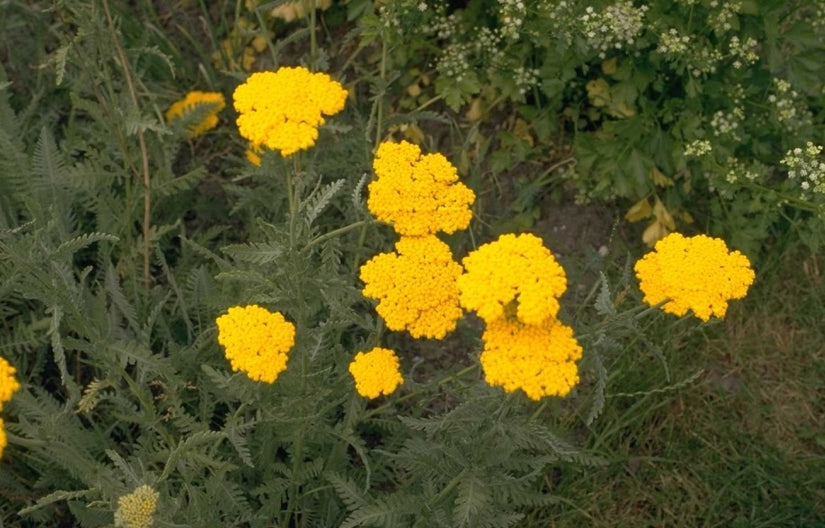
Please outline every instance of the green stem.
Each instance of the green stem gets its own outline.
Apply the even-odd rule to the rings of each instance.
[[[359,227],[362,227],[362,234],[367,226],[377,222],[371,218],[369,220],[362,220],[334,230],[318,236],[309,242],[303,247],[302,251],[306,251],[310,249],[314,246]]]
[[[374,148],[377,149],[380,143],[382,135],[384,107],[383,103],[386,87],[382,87],[382,93],[378,94],[377,107],[376,128],[375,135]],[[382,81],[386,82],[387,59],[388,49],[386,38],[382,38],[382,50],[380,68],[380,77]]]
[[[318,55],[317,50],[316,27],[316,0],[310,0],[310,68],[313,72],[317,70],[317,59]]]

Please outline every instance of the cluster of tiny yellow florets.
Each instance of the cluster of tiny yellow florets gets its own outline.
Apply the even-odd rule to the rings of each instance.
[[[240,134],[250,142],[251,149],[256,152],[263,148],[280,151],[282,156],[287,157],[300,150],[304,150],[313,146],[318,136],[318,127],[325,123],[324,115],[331,116],[341,111],[344,107],[348,92],[327,74],[311,72],[304,67],[283,67],[274,72],[270,71],[253,73],[246,81],[235,89],[233,96],[235,109],[240,113],[237,122]]]
[[[559,299],[566,289],[566,277],[563,269],[538,237],[530,234],[505,234],[495,241],[481,246],[462,260],[466,272],[458,280],[461,306],[474,311],[486,322],[486,329],[482,337],[484,348],[480,358],[486,381],[491,385],[503,387],[507,393],[520,389],[531,399],[537,400],[545,396],[566,396],[579,380],[576,362],[581,358],[582,351],[570,328],[558,321]]]
[[[404,381],[399,370],[400,365],[399,359],[393,350],[377,347],[368,352],[358,352],[349,366],[349,371],[354,379],[357,392],[363,397],[373,399],[378,397],[382,394],[389,395]]]
[[[216,319],[218,330],[218,342],[225,348],[225,356],[229,361],[234,371],[243,371],[251,380],[273,383],[281,372],[285,370],[289,351],[294,344],[295,328],[293,324],[285,320],[280,312],[271,312],[257,305],[231,307],[226,314],[222,315]]]
[[[422,236],[441,232],[450,233],[467,228],[472,216],[471,206],[476,198],[473,191],[458,181],[457,169],[440,153],[422,155],[420,147],[405,141],[399,143],[385,142],[378,147],[373,164],[376,179],[369,184],[368,208],[377,219],[390,224],[401,236]]]
[[[208,113],[201,121],[189,125],[187,129],[190,137],[196,137],[213,128],[218,125],[218,119],[217,115],[226,105],[224,95],[218,92],[211,92],[191,91],[184,98],[173,103],[165,113],[166,121],[171,122],[181,119],[194,110],[203,107],[208,108]]]
[[[10,400],[14,394],[21,387],[15,376],[16,370],[5,358],[0,357],[0,410],[2,410],[4,404]],[[4,426],[4,421],[0,417],[0,459],[7,444],[7,439]]]
[[[652,306],[668,299],[662,308],[665,312],[683,317],[690,309],[700,320],[708,321],[711,316],[724,317],[730,300],[743,298],[756,277],[746,256],[737,251],[730,252],[723,240],[702,235],[687,238],[678,233],[673,233],[655,243],[654,250],[635,263],[634,269],[644,296],[644,301]]]
[[[118,507],[114,515],[115,526],[119,528],[149,528],[152,524],[152,518],[156,510],[159,493],[147,485],[141,485],[131,493],[120,497],[118,500]]]
[[[461,265],[454,261],[449,246],[433,235],[424,237],[402,237],[396,244],[396,253],[380,253],[361,267],[360,278],[365,284],[363,295],[380,301],[376,309],[391,330],[398,331],[407,330],[415,338],[423,337],[440,339],[453,330],[463,313],[458,301],[459,293],[456,281],[463,271]]]
[[[481,246],[463,259],[462,263],[466,271],[458,280],[461,305],[465,308],[474,311],[488,323],[503,318],[508,305],[514,307],[517,318],[523,323],[536,325],[558,314],[559,306],[558,299],[566,290],[566,277],[563,269],[544,245],[541,239],[531,234],[504,234],[495,241]]]
[[[530,399],[537,400],[544,396],[566,396],[579,380],[576,362],[582,357],[582,349],[573,335],[572,329],[551,318],[538,325],[528,325],[515,320],[501,319],[488,323],[483,335],[484,349],[480,358],[487,383],[503,387],[507,393],[521,388]]]

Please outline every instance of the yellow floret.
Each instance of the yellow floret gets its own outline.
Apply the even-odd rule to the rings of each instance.
[[[368,352],[358,352],[349,366],[349,371],[354,379],[357,392],[363,397],[373,399],[378,397],[382,394],[389,395],[404,381],[400,373],[400,361],[393,350],[377,347]]]
[[[462,263],[466,271],[458,280],[461,305],[466,309],[476,311],[478,315],[488,323],[505,317],[505,310],[513,308],[518,319],[527,324],[540,324],[545,320],[556,316],[559,309],[558,299],[566,290],[566,277],[563,269],[538,237],[530,234],[504,234],[495,241],[482,245],[463,259]]]
[[[225,356],[229,361],[234,371],[243,371],[251,380],[273,383],[281,372],[285,370],[289,351],[294,344],[295,328],[293,324],[285,320],[280,312],[271,312],[257,305],[237,306],[229,308],[227,313],[217,318],[218,341],[225,349]]]
[[[419,146],[403,141],[399,143],[385,142],[378,147],[373,164],[376,180],[369,184],[368,208],[378,220],[392,225],[396,232],[405,236],[425,236],[441,231],[448,233],[467,228],[472,217],[471,206],[476,198],[474,192],[458,181],[457,169],[442,155],[437,153],[422,155]]]
[[[132,493],[122,496],[118,499],[118,507],[115,513],[114,521],[117,528],[149,528],[152,524],[152,518],[156,510],[159,493],[147,485],[142,485],[135,489]]]
[[[237,121],[240,134],[251,143],[253,151],[264,147],[273,150],[278,150],[284,158],[313,146],[318,136],[318,127],[326,123],[322,115],[333,115],[343,110],[348,92],[327,74],[313,73],[302,67],[284,67],[274,71],[260,72],[250,75],[246,82],[238,86],[233,94],[234,106],[239,114]]]
[[[204,106],[209,109],[209,113],[204,117],[202,121],[193,124],[188,127],[189,137],[196,137],[217,126],[218,120],[217,114],[225,107],[225,100],[223,94],[215,92],[211,92],[191,91],[184,98],[172,104],[166,112],[165,117],[170,122],[184,117],[187,113],[191,112],[200,106]]]
[[[4,422],[2,418],[0,418],[0,460],[2,457],[4,450],[7,445],[7,438],[5,430]]]
[[[402,237],[396,244],[396,253],[383,253],[374,257],[361,267],[360,278],[366,283],[362,293],[367,297],[380,300],[376,309],[385,321],[388,328],[395,331],[407,330],[415,338],[424,337],[440,339],[453,330],[463,313],[458,302],[458,289],[456,281],[462,271],[461,265],[454,261],[449,246],[434,236],[421,237]]]
[[[730,252],[723,240],[702,235],[687,238],[678,233],[673,233],[655,243],[654,250],[638,261],[634,267],[646,303],[652,306],[669,299],[661,308],[666,312],[682,317],[690,310],[701,320],[708,321],[711,316],[724,317],[730,300],[744,298],[756,276],[747,257],[737,251]]]
[[[0,357],[0,410],[2,409],[4,404],[10,400],[16,391],[20,389],[20,384],[15,377],[16,371],[15,367],[10,364],[5,358]]]
[[[517,321],[499,319],[488,324],[483,336],[484,348],[480,358],[487,384],[503,387],[506,392],[512,392],[521,388],[530,399],[537,400],[545,396],[566,396],[579,381],[578,370],[576,363],[582,356],[582,350],[574,336],[571,328],[563,325],[555,319],[548,319],[540,325],[526,325]]]

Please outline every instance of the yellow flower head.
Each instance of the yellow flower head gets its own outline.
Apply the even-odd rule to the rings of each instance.
[[[576,363],[582,356],[582,349],[573,335],[572,329],[562,324],[557,319],[548,319],[540,325],[526,325],[517,321],[499,319],[488,324],[483,334],[484,348],[480,358],[487,384],[503,387],[506,392],[512,392],[521,388],[530,399],[537,400],[545,396],[566,396],[579,381],[578,370]]]
[[[685,315],[689,309],[702,321],[708,321],[711,316],[724,317],[730,299],[743,299],[756,276],[746,256],[737,251],[730,252],[723,240],[702,235],[687,238],[678,233],[673,233],[655,243],[654,249],[637,262],[634,267],[645,302],[652,306],[670,298],[662,307],[665,312],[680,316]]]
[[[118,500],[118,507],[114,515],[115,526],[119,528],[149,528],[152,524],[152,518],[156,510],[159,493],[147,485],[141,485],[131,493],[120,497]]]
[[[361,267],[360,278],[365,284],[363,295],[380,301],[376,309],[386,323],[388,328],[395,331],[407,330],[415,338],[424,337],[441,339],[456,326],[463,313],[458,302],[458,289],[456,281],[462,271],[461,265],[454,261],[449,246],[433,235],[424,237],[402,237],[396,244],[396,253],[380,253]]]
[[[21,387],[15,376],[16,370],[5,358],[0,357],[0,409],[2,409],[3,405],[10,400],[15,392]]]
[[[217,114],[226,106],[224,95],[217,92],[211,92],[191,91],[184,98],[172,104],[166,112],[165,117],[168,122],[183,118],[186,114],[203,105],[209,109],[209,112],[203,120],[188,127],[189,136],[194,138],[217,126],[218,120]]]
[[[354,378],[357,392],[363,397],[373,399],[378,397],[382,394],[389,395],[404,381],[399,370],[400,366],[399,359],[393,350],[377,347],[368,352],[358,352],[349,366],[349,371]]]
[[[422,155],[419,147],[406,141],[398,143],[384,142],[378,148],[373,164],[374,171],[377,177],[369,186],[368,208],[379,221],[391,224],[400,235],[419,236],[434,234],[439,231],[450,233],[467,228],[472,216],[471,206],[476,198],[474,192],[458,181],[457,169],[440,153]]]
[[[348,92],[327,74],[313,73],[302,67],[283,67],[274,72],[270,71],[253,73],[245,82],[236,88],[233,95],[235,108],[239,114],[237,122],[241,136],[248,140],[254,150],[262,147],[280,151],[282,156],[287,157],[300,150],[305,150],[313,146],[318,136],[318,127],[325,123],[323,115],[330,116],[342,111]]]
[[[278,312],[273,313],[257,305],[230,307],[227,313],[216,319],[218,330],[218,341],[225,349],[225,355],[234,371],[244,371],[251,380],[273,383],[281,372],[285,370],[289,351],[294,344],[295,328],[293,324],[285,320],[282,314]]]
[[[504,234],[495,241],[482,245],[463,259],[462,263],[466,271],[458,280],[461,305],[466,309],[476,311],[478,315],[488,323],[505,317],[505,310],[515,308],[515,314],[520,321],[527,324],[538,324],[557,315],[559,308],[558,298],[563,294],[566,288],[565,272],[539,238],[530,234]]]
[[[4,422],[2,418],[0,418],[0,459],[2,459],[3,452],[7,444],[7,435],[6,437]]]

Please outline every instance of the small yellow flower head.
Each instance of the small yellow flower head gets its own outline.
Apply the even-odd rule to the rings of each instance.
[[[274,72],[270,71],[253,73],[244,84],[239,85],[233,93],[234,106],[240,115],[237,120],[240,134],[251,143],[253,149],[267,148],[280,151],[282,156],[287,157],[300,150],[305,150],[313,146],[318,136],[318,127],[325,123],[323,115],[331,116],[341,111],[344,107],[348,92],[327,74],[313,73],[302,67],[283,67]]]
[[[208,105],[209,113],[201,122],[190,125],[188,129],[189,136],[194,138],[217,126],[218,120],[217,114],[226,106],[224,95],[217,92],[211,92],[191,91],[184,98],[172,104],[165,114],[166,120],[170,122],[181,118],[186,114],[201,105]]]
[[[0,418],[0,459],[2,459],[3,452],[7,444],[7,437],[5,431],[5,427],[4,422],[2,418]]]
[[[400,367],[399,359],[393,350],[377,347],[368,352],[358,352],[349,366],[349,371],[354,378],[357,392],[363,397],[373,399],[378,397],[382,394],[389,395],[404,381],[399,371]]]
[[[458,301],[459,290],[456,282],[462,271],[461,265],[454,261],[449,246],[433,235],[424,237],[402,237],[396,244],[396,253],[380,253],[361,267],[360,278],[365,284],[363,295],[380,301],[376,309],[385,321],[388,328],[395,331],[407,330],[415,338],[423,337],[440,339],[453,330],[463,314]]]
[[[250,163],[255,166],[260,168],[262,161],[258,151],[257,152],[251,148],[250,148],[245,151],[245,156]]]
[[[756,276],[746,256],[737,251],[730,252],[723,240],[702,235],[687,238],[678,233],[673,233],[655,243],[654,249],[637,262],[634,267],[645,302],[651,305],[670,299],[662,308],[665,312],[680,316],[685,315],[689,309],[702,321],[708,321],[711,316],[724,317],[730,299],[743,299]]]
[[[152,518],[156,510],[159,493],[147,485],[141,485],[131,493],[120,497],[118,500],[118,507],[114,515],[115,526],[119,528],[149,528],[152,524]]]
[[[576,363],[582,356],[582,349],[573,335],[572,328],[565,326],[555,319],[548,319],[540,325],[526,325],[517,321],[499,319],[488,324],[483,334],[484,348],[480,358],[487,384],[503,387],[507,393],[521,388],[530,399],[537,400],[545,396],[566,396],[579,381],[578,370]]]
[[[271,312],[257,305],[230,307],[227,313],[216,319],[218,330],[218,341],[225,349],[225,356],[229,361],[233,370],[245,372],[250,379],[272,384],[286,367],[289,351],[294,344],[295,328],[293,324],[285,320],[280,312]]]
[[[488,323],[505,317],[505,309],[514,307],[511,303],[515,303],[515,314],[520,322],[536,325],[557,315],[559,308],[558,298],[563,294],[566,288],[565,272],[539,238],[530,234],[504,234],[495,241],[482,245],[463,259],[462,263],[466,271],[458,280],[461,305],[466,309],[476,311],[478,315]]]
[[[21,387],[15,376],[16,370],[5,358],[0,357],[0,409],[2,409],[3,405],[10,400],[15,392]]]
[[[458,181],[457,169],[440,153],[422,155],[419,147],[406,141],[398,143],[384,142],[378,148],[373,164],[377,179],[369,184],[368,208],[378,220],[393,225],[395,231],[404,236],[425,236],[441,231],[448,233],[467,228],[472,217],[471,205],[476,201],[474,192]]]

